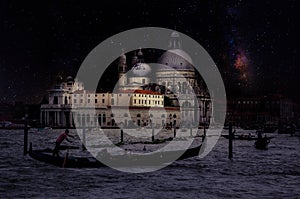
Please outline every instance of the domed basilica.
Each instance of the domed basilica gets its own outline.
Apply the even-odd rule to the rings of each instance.
[[[168,49],[161,55],[156,64],[149,64],[145,63],[142,49],[137,50],[131,60],[129,65],[125,53],[119,57],[118,64],[119,81],[116,89],[111,93],[95,93],[85,90],[82,83],[69,77],[66,82],[61,83],[54,89],[49,90],[49,104],[43,104],[41,107],[41,123],[46,126],[62,126],[71,127],[77,125],[98,126],[126,126],[130,125],[143,126],[147,126],[152,121],[158,128],[164,126],[183,126],[193,124],[194,126],[209,122],[213,122],[212,112],[213,104],[211,98],[207,93],[199,76],[196,72],[191,58],[186,52],[181,49],[183,45],[180,36],[178,32],[172,32],[169,42]],[[113,112],[112,109],[117,107],[117,113]],[[130,114],[126,112],[129,106]],[[88,111],[94,107],[94,112]],[[150,107],[152,112],[149,114]],[[79,112],[74,110],[82,110]]]

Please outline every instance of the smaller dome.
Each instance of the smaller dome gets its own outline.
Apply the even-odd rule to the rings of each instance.
[[[180,37],[179,33],[175,31],[174,30],[171,34],[171,37]]]
[[[148,64],[142,63],[137,63],[131,70],[134,76],[138,76],[140,77],[145,76],[151,72],[151,68]]]
[[[70,81],[74,81],[73,80],[72,76],[68,76],[67,79],[68,83]]]
[[[120,56],[120,59],[126,59],[126,56],[123,52]]]

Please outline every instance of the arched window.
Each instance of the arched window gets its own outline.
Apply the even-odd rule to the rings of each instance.
[[[87,125],[85,123],[86,121],[85,114],[82,114],[82,124],[81,122],[82,126],[83,126]]]
[[[140,126],[141,124],[141,119],[140,121],[141,114],[137,114],[137,119],[138,117],[137,121],[137,125]]]
[[[115,126],[115,120],[113,118],[111,121],[111,125],[114,126]]]
[[[58,104],[58,96],[54,96],[53,103],[54,104]]]
[[[98,116],[98,122],[101,127],[102,124],[102,117],[100,113]]]
[[[97,123],[97,115],[98,114],[94,115],[94,124],[96,127]]]
[[[185,82],[183,82],[182,87],[182,92],[185,93],[187,92],[187,83]]]
[[[90,116],[91,115],[87,114],[86,119],[87,125],[91,124],[90,123]]]
[[[81,115],[79,114],[77,114],[77,122],[80,127],[81,125]]]
[[[105,125],[106,121],[106,114],[103,114],[103,122]]]

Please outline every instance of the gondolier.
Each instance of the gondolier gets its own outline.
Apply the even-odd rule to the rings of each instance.
[[[73,141],[71,141],[67,138],[68,136],[74,138],[74,136],[70,135],[69,134],[69,130],[67,129],[57,138],[55,147],[53,151],[53,154],[51,155],[59,157],[59,151],[61,143],[66,139],[67,141],[71,143]]]

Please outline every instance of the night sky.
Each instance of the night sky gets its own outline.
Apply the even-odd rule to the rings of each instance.
[[[78,4],[74,1],[42,2],[30,2],[0,1],[0,103],[13,103],[17,101],[22,101],[28,103],[39,103],[50,88],[54,85],[57,74],[64,76],[75,76],[78,68],[88,53],[103,40],[122,31],[139,27],[154,26],[175,29],[188,35],[200,43],[208,52],[214,60],[222,74],[229,97],[250,96],[273,94],[281,94],[299,101],[300,97],[298,86],[300,82],[299,70],[296,66],[296,22],[298,17],[296,13],[296,0],[276,1],[269,0],[265,1],[258,0],[240,1],[201,1],[197,0],[187,1],[141,1],[95,1],[99,3],[82,1]]]

